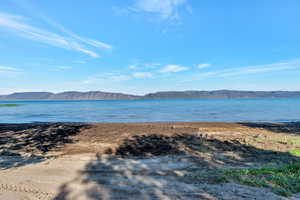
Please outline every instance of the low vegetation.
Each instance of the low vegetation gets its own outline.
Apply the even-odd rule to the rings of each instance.
[[[22,106],[22,104],[0,104],[0,107],[15,107]]]
[[[300,193],[300,163],[294,163],[288,165],[276,168],[272,168],[250,169],[235,169],[225,170],[223,180],[226,181],[232,180],[238,183],[258,187],[265,187],[269,188],[274,192],[283,196],[291,196],[296,193]]]
[[[275,136],[271,135],[273,136],[270,136],[258,137],[254,139],[259,142],[269,141],[269,142],[285,144],[292,145],[300,146],[300,137],[298,136],[289,135],[281,136]]]
[[[298,135],[291,134],[275,133],[267,133],[269,134],[264,134],[257,136],[245,136],[246,143],[257,148],[262,149],[275,151],[288,152],[295,156],[296,156],[300,155],[300,136]],[[297,153],[298,150],[298,155]]]
[[[291,154],[295,156],[299,156],[300,158],[300,149],[294,149],[289,151],[290,153]]]

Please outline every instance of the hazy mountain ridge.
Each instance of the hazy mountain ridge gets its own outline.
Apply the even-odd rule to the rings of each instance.
[[[101,92],[99,91],[82,92],[72,91],[67,91],[65,92],[60,93],[38,92],[31,92],[15,93],[8,95],[4,95],[0,96],[0,99],[5,100],[108,100],[129,99],[135,99],[139,96],[120,93]]]
[[[292,91],[294,92],[288,91],[246,91],[224,90],[216,90],[214,91],[170,91],[151,93],[147,94],[142,98],[149,99],[174,99],[187,98],[191,99],[196,98],[300,98],[300,91]]]
[[[300,91],[245,91],[223,90],[217,90],[213,91],[167,91],[151,93],[142,96],[120,93],[116,93],[96,91],[84,92],[72,91],[68,91],[60,93],[40,92],[23,92],[15,93],[7,95],[0,95],[0,99],[5,100],[120,100],[125,99],[129,100],[138,99],[196,99],[200,98],[204,99],[209,98],[300,98]]]

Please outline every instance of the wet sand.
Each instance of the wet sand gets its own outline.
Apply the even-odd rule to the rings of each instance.
[[[271,124],[267,123],[258,124],[252,123],[209,123],[194,122],[190,123],[108,123],[90,124],[68,123],[10,124],[0,124],[0,199],[128,199],[271,199],[288,199],[277,195],[265,188],[257,188],[231,183],[219,183],[215,176],[217,170],[221,169],[251,167],[276,166],[281,163],[294,162],[299,161],[299,157],[291,155],[289,151],[300,147],[297,143],[289,142],[299,140],[300,128],[300,123]],[[292,199],[300,199],[296,194]],[[205,175],[200,179],[198,175]]]

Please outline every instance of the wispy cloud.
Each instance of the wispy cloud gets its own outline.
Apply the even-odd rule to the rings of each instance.
[[[238,76],[255,74],[262,73],[272,72],[277,71],[296,70],[300,70],[300,60],[296,60],[292,61],[284,62],[270,64],[253,66],[234,68],[223,70],[213,71],[202,73],[196,76],[196,79],[202,79],[206,78],[217,77],[225,77]],[[195,80],[195,79],[191,79],[191,80]]]
[[[132,73],[132,76],[136,78],[152,78],[153,76],[154,75],[150,72],[136,72]]]
[[[184,5],[182,4],[186,3],[186,0],[137,0],[135,8],[140,11],[143,11],[156,14],[160,16],[162,19],[167,20],[176,20],[179,18],[178,7]]]
[[[131,80],[131,77],[128,75],[121,74],[117,73],[105,73],[101,74],[98,74],[90,77],[85,80],[81,81],[82,84],[92,84],[103,83],[107,84],[112,83],[116,83]]]
[[[177,65],[166,65],[166,66],[159,70],[158,72],[163,73],[174,73],[184,71],[189,70],[189,68],[185,66]]]
[[[58,66],[57,69],[64,70],[71,70],[73,68],[70,66]]]
[[[77,34],[68,29],[64,26],[55,21],[43,13],[40,8],[35,7],[35,6],[32,2],[24,0],[24,1],[13,0],[14,3],[21,8],[25,10],[32,15],[33,15],[40,19],[49,25],[50,25],[60,31],[72,38],[74,38],[82,42],[92,46],[104,49],[111,50],[113,47],[111,45],[92,39],[87,38],[80,36]]]
[[[63,27],[56,24],[56,27],[60,27],[60,31],[64,30],[62,31],[66,34],[62,35],[42,29],[31,25],[26,22],[28,22],[27,18],[20,16],[13,15],[4,13],[0,13],[0,28],[4,29],[20,37],[31,40],[62,48],[69,50],[77,51],[88,55],[94,57],[99,57],[98,53],[85,46],[87,46],[105,49],[111,49],[112,47],[111,45],[107,44],[94,40],[81,37],[67,30]]]
[[[128,68],[129,69],[133,70],[139,68],[135,65],[129,65]]]
[[[197,68],[202,69],[207,68],[211,66],[211,64],[205,63],[201,64],[199,64],[198,63]]]
[[[17,71],[17,69],[13,67],[4,66],[0,66],[0,70],[3,71]]]
[[[16,68],[7,66],[0,66],[0,75],[10,75],[8,76],[13,75],[17,75],[21,73],[21,71]]]
[[[122,72],[118,71],[120,72],[115,72],[98,74],[91,76],[84,80],[80,81],[83,84],[91,84],[89,85],[96,84],[123,84],[123,82],[124,82],[136,79],[144,79],[153,78],[155,77],[153,73],[151,72],[137,72],[127,73]]]
[[[82,64],[86,64],[87,62],[83,60],[77,60],[79,61],[74,61],[74,63]]]
[[[186,11],[191,13],[191,7],[188,5],[187,0],[133,0],[133,4],[125,8],[123,8],[113,7],[113,9],[116,13],[121,15],[131,13],[140,13],[153,15],[159,17],[157,18],[163,21],[174,22],[179,22],[181,19],[180,11],[183,9]]]
[[[161,66],[161,64],[159,63],[146,63],[142,64],[138,63],[139,64],[133,64],[128,66],[128,69],[134,70],[138,69],[142,70],[149,69],[153,69],[159,66]]]

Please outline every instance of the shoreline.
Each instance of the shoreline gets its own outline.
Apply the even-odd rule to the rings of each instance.
[[[65,153],[69,153],[80,152],[79,148],[84,152],[102,153],[106,150],[100,146],[102,142],[103,144],[114,147],[121,144],[128,139],[138,136],[150,136],[154,135],[175,137],[177,135],[203,135],[220,140],[227,140],[232,141],[241,136],[244,137],[249,137],[253,139],[258,135],[262,134],[269,135],[275,135],[293,134],[295,135],[300,134],[300,122],[137,122],[139,123],[131,122],[130,123],[124,122],[95,123],[75,122],[35,122],[31,123],[0,123],[0,141],[6,137],[18,138],[18,140],[21,140],[23,136],[33,140],[38,143],[46,137],[54,139],[61,146],[59,150]],[[98,142],[100,147],[97,151],[93,146],[89,147],[89,142],[97,144]],[[51,150],[55,150],[57,144],[54,144]],[[27,148],[27,144],[25,144],[19,148]],[[65,139],[77,142],[65,142]],[[88,146],[86,148],[80,147],[80,145]],[[34,145],[31,150],[37,150]],[[41,134],[46,134],[45,136],[41,137]],[[32,142],[30,139],[28,142]]]
[[[278,121],[268,121],[262,120],[260,121],[207,121],[157,121],[135,122],[91,122],[69,121],[53,121],[38,122],[40,121],[34,122],[26,122],[14,123],[0,122],[0,129],[2,127],[1,126],[12,125],[22,126],[23,125],[28,126],[28,125],[32,126],[39,125],[46,125],[59,124],[63,125],[65,124],[70,125],[74,124],[75,125],[109,125],[113,126],[116,125],[150,125],[174,125],[178,124],[206,126],[208,125],[211,126],[218,126],[231,125],[236,126],[234,125],[250,124],[258,126],[290,126],[288,125],[296,126],[300,126],[300,120],[290,120],[284,121],[286,120]]]

